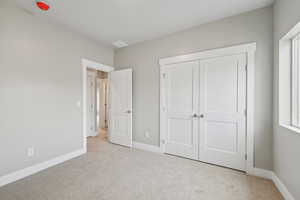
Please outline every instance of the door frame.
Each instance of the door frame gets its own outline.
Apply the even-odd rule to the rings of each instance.
[[[93,69],[101,71],[108,72],[108,73],[114,71],[114,67],[113,67],[95,62],[87,59],[83,59],[81,60],[82,66],[82,123],[83,141],[83,147],[85,154],[87,151],[87,140],[86,136],[87,134],[86,130],[87,120],[87,112],[86,101],[87,95],[86,91],[87,79],[86,80],[87,74],[87,69]]]
[[[165,153],[165,144],[166,133],[164,132],[166,124],[164,124],[164,101],[165,103],[164,94],[165,89],[164,80],[164,70],[165,66],[176,63],[192,61],[211,58],[219,57],[238,54],[245,53],[247,57],[247,66],[246,97],[246,136],[246,152],[247,156],[246,163],[246,173],[253,174],[255,169],[254,162],[254,120],[255,86],[255,62],[256,42],[227,47],[209,50],[202,51],[200,52],[170,57],[159,59],[160,71],[160,146],[161,152]]]

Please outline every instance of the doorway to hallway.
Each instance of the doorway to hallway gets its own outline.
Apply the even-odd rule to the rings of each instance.
[[[85,151],[90,151],[89,148],[94,149],[103,142],[116,144],[129,147],[132,147],[132,69],[125,69],[116,71],[111,67],[87,60],[83,59],[82,61],[83,67],[83,139]]]

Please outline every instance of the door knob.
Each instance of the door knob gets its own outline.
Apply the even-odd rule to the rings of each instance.
[[[204,118],[204,115],[202,114],[198,117],[200,118]]]
[[[197,118],[198,117],[197,114],[193,114],[192,116],[193,118]]]
[[[130,114],[131,112],[132,111],[128,110],[124,113]]]

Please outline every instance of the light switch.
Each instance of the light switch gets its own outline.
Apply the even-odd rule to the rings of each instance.
[[[27,156],[30,157],[34,156],[34,147],[29,147],[27,150]]]

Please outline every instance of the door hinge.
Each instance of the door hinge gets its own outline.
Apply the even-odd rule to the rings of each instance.
[[[247,160],[247,154],[245,154],[245,160]]]
[[[247,109],[244,110],[244,115],[247,116]]]
[[[245,71],[247,71],[248,65],[245,65]]]

